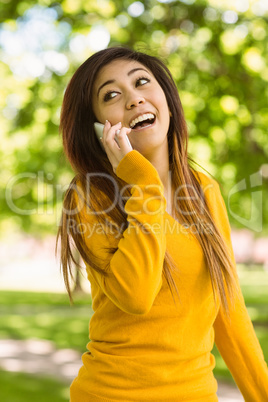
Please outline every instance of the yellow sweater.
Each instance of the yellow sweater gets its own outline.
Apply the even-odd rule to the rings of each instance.
[[[82,356],[83,365],[71,386],[71,402],[146,402],[213,402],[217,401],[217,383],[213,375],[215,360],[211,352],[215,341],[237,384],[247,402],[268,402],[268,370],[257,338],[247,312],[241,292],[237,296],[234,308],[231,312],[231,324],[226,320],[220,308],[215,308],[211,283],[201,247],[193,235],[165,211],[166,207],[162,184],[156,170],[149,161],[134,149],[122,159],[116,171],[117,176],[132,185],[131,195],[125,206],[128,216],[129,226],[118,238],[112,230],[106,235],[93,216],[89,212],[85,220],[87,227],[85,236],[88,247],[101,259],[100,267],[109,273],[106,277],[87,266],[88,277],[91,285],[94,314],[90,322],[90,341],[87,347],[89,351]],[[198,172],[216,222],[231,250],[230,229],[225,207],[217,182]],[[162,275],[163,263],[166,247],[176,263],[178,271],[174,278],[181,298],[174,303],[166,281]],[[116,252],[112,256],[107,253],[106,247],[117,247]]]

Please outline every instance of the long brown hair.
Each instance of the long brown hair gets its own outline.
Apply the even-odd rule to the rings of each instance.
[[[216,305],[216,294],[228,313],[227,291],[231,301],[236,284],[233,263],[224,240],[216,226],[206,202],[199,180],[192,167],[192,160],[187,156],[188,134],[182,106],[175,83],[166,65],[159,58],[123,47],[114,47],[97,52],[85,61],[76,71],[66,89],[61,112],[60,131],[63,137],[64,151],[76,174],[64,198],[61,224],[58,230],[56,252],[59,238],[61,239],[61,265],[68,294],[71,298],[70,276],[72,277],[72,261],[77,265],[72,249],[72,241],[83,259],[91,268],[101,272],[105,275],[105,271],[101,271],[93,252],[86,247],[82,232],[74,228],[73,217],[78,224],[84,219],[76,209],[78,192],[93,211],[100,211],[103,207],[103,203],[109,204],[114,198],[114,189],[107,181],[105,175],[109,175],[122,188],[126,183],[116,176],[106,154],[102,149],[94,133],[93,123],[97,120],[94,115],[92,104],[92,89],[98,73],[102,67],[117,59],[135,60],[142,64],[150,70],[164,91],[171,114],[170,125],[168,132],[169,160],[173,189],[180,188],[180,208],[175,208],[175,216],[182,224],[199,229],[194,233],[202,248],[211,279],[215,303]],[[103,222],[108,218],[123,230],[127,227],[127,215],[120,205],[125,204],[122,200],[104,215],[99,214],[98,219]],[[172,294],[174,290],[178,294],[173,275],[177,269],[167,249],[165,256],[163,272]],[[88,199],[88,174],[99,172],[99,176],[90,177],[91,185],[96,190],[90,192],[90,203]],[[77,186],[78,182],[83,191],[79,193]],[[117,249],[109,249],[112,254]],[[98,203],[101,194],[102,204]]]

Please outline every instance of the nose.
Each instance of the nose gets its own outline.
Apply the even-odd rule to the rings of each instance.
[[[141,96],[138,94],[134,94],[132,93],[129,97],[126,103],[126,108],[130,110],[139,105],[145,103],[145,99]]]

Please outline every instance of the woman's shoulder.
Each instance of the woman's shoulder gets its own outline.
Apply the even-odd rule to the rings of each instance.
[[[203,192],[205,198],[208,203],[209,207],[213,209],[214,212],[218,211],[218,213],[225,213],[226,206],[222,195],[221,186],[215,178],[208,175],[202,172],[198,171],[193,171],[196,176],[199,182]]]
[[[72,213],[75,218],[79,216],[79,220],[85,221],[91,221],[95,215],[91,200],[90,193],[88,190],[86,182],[77,175],[73,179],[70,184],[68,191],[71,191],[72,203],[73,208]]]
[[[206,174],[200,171],[193,170],[194,175],[195,175],[204,191],[204,187],[205,189],[209,188],[213,189],[213,188],[218,190],[219,186],[219,184],[217,180],[211,175],[210,174]]]

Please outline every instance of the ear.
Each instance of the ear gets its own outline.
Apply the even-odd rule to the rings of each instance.
[[[169,116],[172,117],[172,114],[169,108]]]

